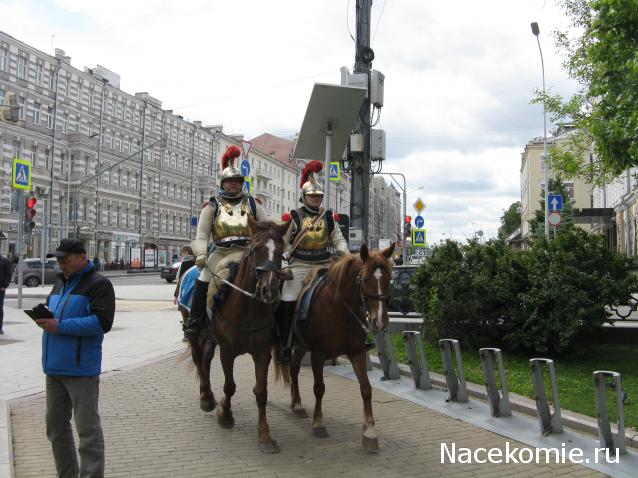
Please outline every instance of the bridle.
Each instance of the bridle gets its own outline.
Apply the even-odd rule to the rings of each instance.
[[[362,281],[361,272],[362,268],[357,273],[355,280],[356,287],[359,297],[359,312],[363,311],[366,319],[362,319],[359,314],[355,313],[346,302],[344,296],[340,291],[342,302],[351,315],[352,315],[363,330],[367,335],[374,333],[371,327],[373,323],[370,316],[368,300],[372,299],[386,304],[386,307],[390,299],[390,295],[378,294],[368,294],[363,291],[362,286]],[[373,271],[381,266],[377,266],[372,269]]]
[[[249,257],[250,261],[251,273],[256,282],[255,289],[252,293],[236,285],[224,278],[209,269],[212,275],[225,284],[246,296],[250,298],[266,304],[271,304],[279,301],[279,292],[274,299],[266,299],[263,295],[261,278],[259,272],[271,272],[275,274],[278,281],[281,274],[281,270],[273,261],[267,260],[263,263],[258,265],[255,264],[255,248],[252,243],[246,251],[242,259]]]

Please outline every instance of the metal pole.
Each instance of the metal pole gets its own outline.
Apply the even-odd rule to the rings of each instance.
[[[324,188],[327,201],[325,206],[328,210],[330,207],[330,185],[329,172],[331,157],[332,135],[332,123],[328,121],[327,128],[325,134],[325,149],[324,172]]]
[[[103,85],[102,90],[100,109],[100,116],[98,136],[98,148],[96,162],[96,173],[99,173],[101,169],[101,153],[103,138],[103,115],[105,108],[104,100],[105,101],[106,86],[109,80],[102,78]],[[99,198],[100,174],[96,174],[96,186],[95,209],[95,255],[99,255],[98,239],[99,213],[100,209]],[[78,191],[78,197],[79,195],[79,189]]]
[[[41,287],[44,287],[45,281],[45,264],[46,256],[45,258],[46,253],[44,237],[45,237],[45,232],[47,229],[47,221],[48,219],[46,214],[44,214],[43,221],[43,231],[41,243]],[[43,201],[44,202],[43,207],[43,211],[47,210],[46,209],[46,198],[44,198]]]
[[[540,31],[537,23],[533,22],[531,25],[532,31],[536,37],[541,60],[542,74],[543,102],[544,137],[543,146],[543,153],[542,160],[544,164],[544,204],[544,226],[546,239],[549,240],[548,206],[549,183],[548,174],[548,167],[546,162],[547,156],[547,134],[546,101],[545,97],[546,93],[545,80],[544,61],[539,38]]]
[[[47,244],[46,245],[47,250],[52,237],[53,213],[54,191],[55,153],[55,144],[56,140],[55,138],[57,114],[58,98],[58,84],[60,65],[59,59],[56,63],[54,70],[55,73],[54,84],[55,91],[54,96],[54,111],[52,139],[51,156],[50,168],[51,166],[50,179],[49,207],[48,214],[50,219],[49,224],[49,229],[45,235]]]
[[[144,100],[144,108],[142,114],[142,120],[143,124],[142,131],[142,138],[140,152],[140,166],[139,189],[139,237],[140,245],[142,250],[141,255],[141,259],[144,269],[146,266],[145,261],[144,246],[145,240],[143,236],[142,219],[143,215],[142,214],[143,185],[144,165],[144,151],[146,127],[146,120],[147,102]]]
[[[18,227],[16,243],[16,252],[18,256],[17,270],[18,276],[18,292],[17,305],[18,309],[22,309],[22,299],[23,275],[23,242],[24,234],[23,236],[25,210],[24,197],[24,191],[20,189],[18,191]]]
[[[193,239],[193,226],[192,222],[193,214],[193,201],[194,197],[193,193],[194,183],[194,169],[195,157],[194,153],[195,131],[195,127],[192,132],[191,155],[191,180],[189,192],[190,205],[188,221],[189,227],[189,239]]]

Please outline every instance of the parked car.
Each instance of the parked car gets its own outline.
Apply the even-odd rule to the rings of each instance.
[[[42,281],[42,262],[40,258],[30,258],[22,261],[23,273],[23,285],[30,287],[36,287],[40,285]],[[44,284],[54,284],[60,271],[56,258],[46,259],[44,266]],[[18,284],[18,270],[16,269],[13,279],[14,283]]]
[[[410,295],[415,287],[411,282],[412,277],[418,269],[418,266],[410,265],[404,266],[395,266],[392,271],[391,288],[391,298],[389,304],[389,310],[402,313],[406,315],[410,312],[414,311],[414,305],[410,299]]]
[[[175,262],[163,268],[160,273],[160,277],[165,280],[169,283],[173,282],[176,278],[178,270],[181,264],[181,261]]]

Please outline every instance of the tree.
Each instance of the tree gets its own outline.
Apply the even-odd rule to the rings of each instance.
[[[511,204],[509,208],[504,212],[500,219],[501,224],[498,230],[498,239],[504,240],[519,228],[521,227],[521,202],[518,201]]]
[[[567,231],[573,227],[573,207],[574,201],[569,198],[568,192],[565,186],[561,175],[557,175],[557,177],[549,180],[549,190],[550,194],[560,194],[563,198],[563,204],[561,213],[563,217],[562,223],[556,230],[556,234],[560,234]],[[544,222],[544,210],[545,206],[544,193],[545,192],[541,191],[541,197],[539,201],[539,207],[535,212],[533,217],[529,220],[529,224],[532,237],[536,239],[545,235]]]
[[[553,169],[562,171],[569,177],[580,176],[597,184],[601,184],[620,174],[627,168],[638,165],[638,58],[635,51],[638,40],[638,0],[558,0],[570,19],[572,31],[554,33],[557,46],[565,55],[564,65],[570,76],[580,84],[578,90],[568,101],[559,95],[546,94],[545,98],[547,110],[553,122],[564,122],[574,127],[563,147],[555,147],[550,151],[548,162]],[[584,151],[593,151],[596,158],[592,161],[583,161]],[[533,103],[543,102],[543,93],[537,91]]]

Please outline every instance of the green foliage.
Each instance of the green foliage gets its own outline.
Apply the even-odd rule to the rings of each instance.
[[[560,31],[554,33],[557,46],[565,55],[564,66],[571,77],[580,84],[576,94],[567,100],[558,95],[548,95],[544,97],[551,121],[564,121],[577,129],[560,151],[555,147],[551,154],[550,165],[561,170],[570,177],[578,175],[597,184],[603,183],[630,167],[638,165],[638,56],[635,51],[638,40],[638,0],[559,0],[571,21],[571,31]],[[589,149],[595,151],[596,161],[582,162],[582,153]],[[543,93],[537,91],[533,101],[540,104],[543,100]]]
[[[603,237],[590,235],[576,227],[566,229],[549,243],[541,236],[528,251],[517,251],[507,246],[501,241],[491,241],[483,245],[473,240],[464,246],[450,240],[435,246],[429,261],[420,268],[413,280],[416,286],[413,297],[417,310],[424,315],[426,332],[433,338],[457,338],[467,346],[500,346],[509,351],[529,351],[541,353],[563,353],[587,344],[593,337],[592,333],[607,320],[606,305],[627,303],[631,294],[638,286],[637,278],[630,272],[630,263],[624,256],[608,251]]]
[[[511,234],[521,227],[521,202],[518,201],[511,204],[509,208],[504,212],[500,219],[501,224],[498,230],[498,238],[504,240],[508,238]]]

